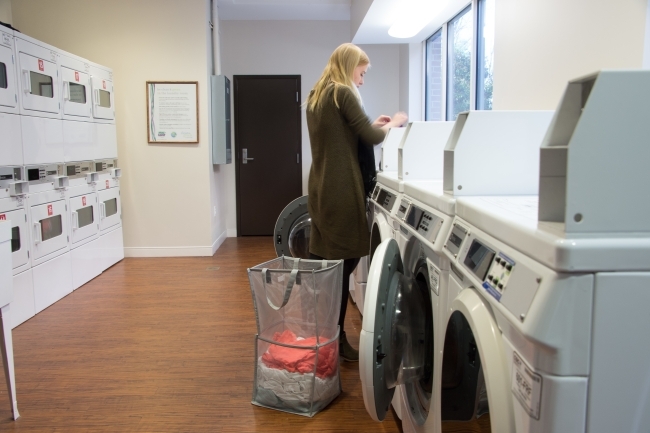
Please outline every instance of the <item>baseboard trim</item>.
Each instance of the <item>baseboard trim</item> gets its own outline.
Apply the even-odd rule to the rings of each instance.
[[[220,246],[221,246],[228,236],[226,231],[224,231],[214,242],[212,246],[212,254],[210,255],[214,255]]]
[[[213,246],[207,246],[205,247],[124,247],[124,253],[125,257],[134,257],[138,258],[151,257],[180,257],[203,256],[213,256]]]

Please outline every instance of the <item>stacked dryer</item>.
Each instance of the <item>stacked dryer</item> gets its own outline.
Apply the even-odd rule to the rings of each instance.
[[[0,123],[3,133],[0,137],[0,219],[11,219],[15,293],[12,305],[13,326],[20,324],[95,276],[124,254],[121,250],[121,223],[114,221],[102,229],[99,197],[94,196],[101,173],[96,173],[98,166],[105,167],[105,158],[111,158],[109,166],[116,169],[117,148],[115,128],[112,72],[108,69],[19,33],[0,27]],[[117,190],[119,170],[103,170],[104,190]],[[99,242],[104,233],[112,241]],[[92,257],[105,257],[96,262]]]
[[[396,242],[385,242],[378,249],[369,273],[366,312],[364,319],[360,351],[360,367],[366,408],[374,419],[382,420],[387,408],[386,402],[397,388],[402,395],[401,419],[404,432],[441,432],[440,384],[444,383],[446,389],[454,389],[455,385],[442,369],[442,354],[447,326],[447,288],[451,266],[443,250],[454,217],[456,196],[462,191],[477,194],[488,194],[490,189],[501,193],[518,192],[522,185],[514,181],[522,168],[534,171],[538,160],[538,147],[551,119],[552,112],[473,112],[460,114],[451,131],[431,128],[420,140],[415,140],[415,129],[409,133],[402,150],[405,177],[409,160],[418,160],[418,150],[425,153],[426,146],[415,145],[409,150],[409,142],[428,142],[437,149],[437,156],[429,155],[430,160],[421,161],[421,166],[439,174],[439,180],[415,179],[404,181],[404,195],[399,205],[403,210],[396,219],[400,233],[405,233],[405,247],[399,248]],[[518,159],[517,167],[505,165],[488,182],[484,178],[484,169],[471,176],[461,176],[463,166],[472,165],[497,166],[511,157]],[[462,188],[444,193],[442,176],[446,173],[450,178],[463,179]],[[445,419],[463,421],[476,420],[476,413],[472,412],[467,419],[454,415]],[[441,141],[445,134],[450,135],[445,147],[444,166]],[[407,172],[418,174],[416,163]],[[537,185],[528,185],[532,192]],[[473,395],[470,402],[477,402]]]
[[[450,280],[450,323],[456,321],[476,338],[474,365],[480,365],[487,382],[499,387],[486,390],[490,410],[500,407],[499,431],[520,433],[558,431],[582,432],[645,431],[650,423],[650,400],[648,396],[649,321],[646,307],[650,302],[650,230],[647,162],[650,158],[649,125],[650,71],[606,71],[570,81],[540,150],[539,196],[458,198],[457,216],[445,250],[457,270]],[[467,366],[467,359],[457,358],[461,368]]]

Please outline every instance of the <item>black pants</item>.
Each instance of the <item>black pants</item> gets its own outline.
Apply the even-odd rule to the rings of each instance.
[[[343,272],[342,291],[339,324],[341,337],[345,334],[344,327],[345,318],[348,302],[350,276],[360,261],[360,258],[355,258],[351,259],[345,259],[343,263]],[[315,260],[323,260],[324,258],[311,253],[310,254],[310,259]]]

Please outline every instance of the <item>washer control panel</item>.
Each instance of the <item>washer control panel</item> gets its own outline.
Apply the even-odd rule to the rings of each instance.
[[[485,286],[490,286],[491,289],[497,291],[500,297],[506,288],[508,282],[516,264],[513,260],[501,253],[496,257],[493,261],[488,273],[488,274],[483,283],[484,288],[489,288]]]
[[[431,213],[426,211],[415,205],[411,204],[404,218],[404,222],[418,233],[429,241],[434,242],[439,231],[442,226],[443,220],[437,216]]]
[[[378,187],[379,191],[375,191],[373,195],[374,200],[382,207],[387,211],[391,212],[393,207],[396,200],[396,196],[388,191],[382,188]]]

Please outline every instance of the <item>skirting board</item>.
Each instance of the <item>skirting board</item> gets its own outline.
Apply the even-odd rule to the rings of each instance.
[[[198,247],[125,247],[124,250],[125,257],[135,257],[139,258],[148,257],[183,257],[200,256],[207,257],[212,256],[226,239],[226,232],[224,232],[216,239],[212,246]]]

